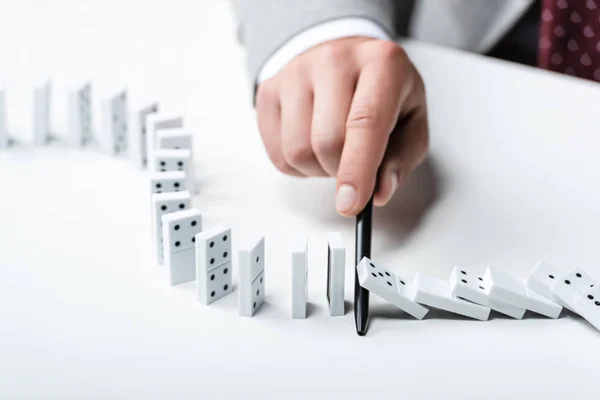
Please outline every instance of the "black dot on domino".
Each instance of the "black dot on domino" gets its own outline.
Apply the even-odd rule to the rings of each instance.
[[[372,263],[370,263],[370,266],[373,268],[375,268],[375,265]]]
[[[161,188],[162,185],[159,183],[157,183],[156,186],[156,188]]]
[[[259,257],[257,255],[256,259],[256,263],[260,262],[259,261]]]
[[[185,203],[184,205],[183,203],[179,205],[179,207],[180,209],[184,209],[185,207]]]
[[[260,290],[257,290],[257,291],[256,295],[259,296],[260,292]]]
[[[227,284],[225,285],[224,286],[223,290],[226,291],[228,290],[228,285]]]
[[[589,298],[587,299],[594,300],[594,296],[592,295],[588,295],[587,297]]]
[[[214,247],[214,242],[210,242],[209,248],[210,246],[210,248]]]
[[[576,273],[576,277],[580,278],[583,276],[579,273]]]
[[[387,284],[390,286],[392,286],[392,283],[388,281],[387,280]]]
[[[400,283],[403,285],[405,285],[405,282],[401,280]]]
[[[223,254],[223,258],[227,258],[228,254],[229,253],[225,252]]]
[[[467,282],[467,280],[463,279],[461,281],[466,284]]]
[[[461,274],[466,275],[467,275],[466,271],[462,270],[461,269]]]
[[[600,301],[596,301],[595,304],[596,306],[600,306]]]
[[[193,238],[191,239],[192,243],[195,243],[195,237],[191,237]]]
[[[253,307],[255,310],[256,306],[256,302],[253,303]]]
[[[211,297],[214,297],[216,293],[214,292],[216,291],[212,291],[211,293]]]
[[[196,226],[197,225],[197,221],[192,221],[191,224],[191,226]]]
[[[161,210],[164,211],[168,210],[167,209],[167,207],[168,206],[165,205],[161,206]]]
[[[227,274],[228,273],[228,269],[226,267],[223,271],[224,274]]]
[[[378,272],[379,276],[383,277],[383,275],[380,271],[379,274]]]
[[[211,258],[210,260],[210,264],[214,264],[215,261],[214,258]]]
[[[565,280],[564,282],[568,285],[572,284],[571,283],[570,280]]]
[[[211,282],[212,281],[215,279],[215,275],[213,273],[210,278]]]
[[[174,230],[179,230],[180,228],[180,226],[179,225],[175,225],[174,228]]]
[[[551,279],[555,279],[555,277],[554,276],[550,274],[550,275],[547,276]]]
[[[479,286],[480,289],[483,290],[484,290],[484,287],[483,286]]]
[[[227,241],[228,237],[226,234],[225,237],[224,235],[222,240],[224,241]]]
[[[385,272],[385,273],[388,277],[391,276],[389,272]]]
[[[372,275],[373,277],[377,278],[377,274],[376,273],[372,273]]]
[[[176,241],[175,244],[176,247],[179,247],[180,246],[180,242],[178,241]]]
[[[261,276],[260,283],[263,283],[263,279]]]

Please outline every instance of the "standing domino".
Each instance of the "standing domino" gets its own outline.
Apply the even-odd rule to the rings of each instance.
[[[598,330],[600,330],[600,286],[594,286],[579,293],[575,298],[573,302],[574,310],[591,324]]]
[[[307,308],[308,286],[307,282],[308,276],[308,267],[307,263],[308,259],[308,252],[307,239],[304,238],[294,245],[291,252],[291,267],[292,285],[291,289],[292,299],[292,319],[305,319],[307,316]]]
[[[6,110],[6,105],[4,91],[0,88],[0,149],[8,148],[11,142],[9,137],[7,117]]]
[[[549,264],[541,261],[540,260],[527,278],[525,284],[528,289],[535,292],[560,305],[573,311],[572,309],[552,292],[552,285],[557,279],[565,273]]]
[[[50,118],[50,82],[46,82],[43,86],[34,89],[33,125],[34,135],[34,143],[37,145],[43,145],[48,143],[51,139]]]
[[[69,114],[68,120],[69,122],[69,135],[72,145],[79,147],[83,146],[93,140],[92,125],[92,105],[91,101],[92,93],[91,83],[87,83],[78,90],[69,92],[68,110]]]
[[[164,129],[183,128],[183,118],[176,116],[167,116],[157,113],[155,113],[148,116],[146,123],[147,124],[146,145],[145,143],[146,149],[145,154],[150,158],[153,151],[157,149],[156,136],[157,131]]]
[[[562,310],[561,306],[547,299],[541,295],[533,291],[528,291],[524,284],[507,272],[492,266],[488,266],[484,275],[484,280],[489,282],[488,294],[493,299],[503,301],[554,319],[558,318]]]
[[[196,209],[191,209],[167,214],[162,216],[163,242],[163,248],[165,264],[169,270],[171,286],[192,281],[196,279],[195,244],[195,236],[202,231],[202,217],[200,211]]]
[[[223,225],[219,225],[196,235],[195,240],[197,300],[202,304],[207,305],[233,292],[231,263],[232,255],[232,246],[231,229]]]
[[[327,281],[327,297],[329,305],[330,316],[343,316],[345,312],[344,296],[345,292],[345,258],[346,250],[341,233],[337,232],[331,232],[327,234],[328,254]]]
[[[159,149],[154,151],[151,157],[152,161],[151,171],[157,172],[178,171],[184,171],[186,175],[186,183],[188,190],[194,187],[194,183],[192,159],[191,151],[186,149],[181,149],[177,150],[173,149]]]
[[[415,294],[413,300],[418,303],[427,306],[447,311],[482,321],[488,320],[491,309],[486,307],[454,297],[449,283],[440,279],[430,276],[419,274],[417,273],[412,284],[415,288]]]
[[[152,231],[155,242],[157,259],[157,263],[162,266],[164,258],[163,252],[162,216],[173,212],[186,210],[191,208],[191,196],[189,192],[171,192],[167,193],[152,194]]]
[[[261,307],[265,299],[265,252],[265,239],[262,237],[252,245],[238,250],[239,272],[239,293],[238,301],[239,315],[248,317],[252,317],[257,310]]]
[[[597,283],[587,274],[579,268],[576,268],[565,274],[560,275],[552,285],[551,290],[569,309],[577,311],[575,307],[575,299],[580,292],[597,286]]]
[[[103,104],[103,125],[104,145],[105,149],[109,154],[116,155],[126,152],[128,146],[127,142],[128,122],[127,93],[124,91],[111,99],[105,100]]]
[[[151,173],[150,178],[150,193],[152,194],[156,193],[171,192],[178,192],[187,190],[186,185],[186,177],[185,172],[181,171],[171,171],[167,172],[163,172]]]
[[[191,134],[180,128],[173,128],[169,129],[164,129],[157,131],[157,149],[183,149],[192,150],[193,146],[193,137]]]
[[[130,136],[128,142],[130,145],[130,151],[133,162],[138,166],[143,169],[147,168],[148,162],[147,142],[148,126],[148,120],[150,115],[155,114],[159,111],[159,107],[158,103],[153,103],[134,113],[131,118],[129,132]]]
[[[472,273],[465,269],[458,269],[458,267],[454,267],[450,277],[450,285],[453,296],[465,300],[490,308],[496,311],[516,319],[522,319],[527,309],[498,300],[490,297],[488,292],[489,284],[483,277],[478,277]]]
[[[417,319],[423,319],[428,312],[428,309],[412,300],[414,296],[414,288],[403,279],[397,276],[384,268],[376,266],[369,258],[364,257],[357,266],[358,277],[361,286],[369,291],[394,305]]]

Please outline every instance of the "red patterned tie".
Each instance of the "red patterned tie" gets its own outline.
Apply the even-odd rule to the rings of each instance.
[[[539,58],[539,66],[542,68],[600,82],[600,0],[543,0],[541,24]]]

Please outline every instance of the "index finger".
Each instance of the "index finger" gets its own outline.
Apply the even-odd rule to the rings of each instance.
[[[395,56],[373,61],[364,67],[359,77],[346,124],[346,137],[337,176],[337,187],[336,208],[340,214],[348,216],[358,214],[365,206],[373,193],[378,169],[383,159],[390,135],[399,117],[403,104],[410,93],[412,84],[410,74],[407,81],[403,72],[406,68],[402,57]]]

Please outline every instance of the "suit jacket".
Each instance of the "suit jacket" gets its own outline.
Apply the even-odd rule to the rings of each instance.
[[[304,30],[323,22],[348,17],[359,17],[371,20],[379,25],[394,39],[409,37],[442,45],[480,53],[487,52],[513,25],[528,8],[534,0],[232,0],[239,23],[238,36],[241,42],[246,46],[248,67],[250,78],[255,79],[261,67],[270,56],[288,40]]]

